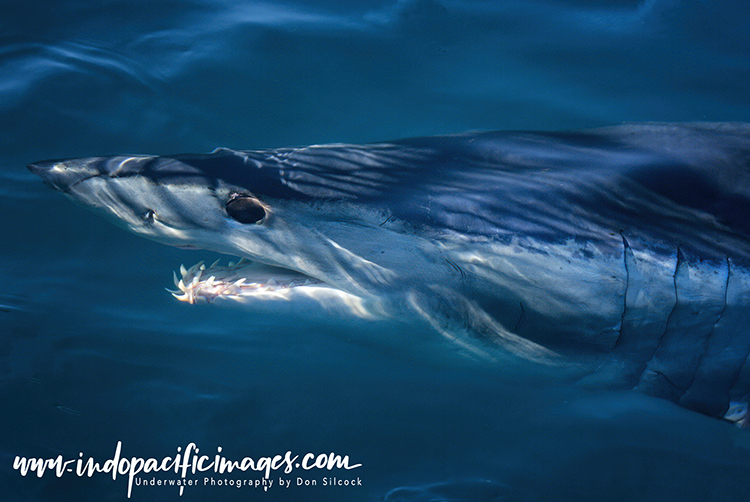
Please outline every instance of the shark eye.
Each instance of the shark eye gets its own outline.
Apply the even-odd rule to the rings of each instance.
[[[241,223],[248,224],[253,224],[260,223],[266,218],[266,213],[261,203],[256,199],[252,197],[239,195],[230,199],[227,203],[225,208],[228,215],[233,219]]]

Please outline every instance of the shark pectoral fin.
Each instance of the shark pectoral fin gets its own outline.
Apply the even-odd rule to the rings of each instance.
[[[482,359],[495,361],[509,354],[530,361],[547,365],[557,365],[563,362],[562,357],[555,352],[534,342],[513,333],[496,320],[475,302],[452,290],[438,285],[432,285],[423,295],[415,291],[409,292],[408,299],[410,307],[426,320],[431,327],[473,356]]]

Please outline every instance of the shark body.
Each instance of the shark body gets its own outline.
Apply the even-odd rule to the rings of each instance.
[[[472,133],[359,145],[341,144],[253,151],[217,150],[210,154],[166,156],[129,155],[40,162],[28,166],[52,187],[137,234],[174,246],[207,249],[248,259],[232,268],[184,269],[182,281],[176,279],[185,299],[257,295],[315,288],[345,297],[352,306],[425,323],[475,353],[503,352],[544,363],[585,360],[598,369],[587,378],[618,388],[633,388],[712,416],[742,417],[729,405],[747,401],[750,379],[750,124],[636,124],[569,133],[510,132]]]

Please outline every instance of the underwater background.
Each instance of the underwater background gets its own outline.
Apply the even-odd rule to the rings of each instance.
[[[22,474],[14,466],[15,457],[107,461],[121,442],[122,456],[163,459],[194,442],[202,454],[233,459],[328,453],[348,455],[354,470],[272,471],[268,490],[233,483],[263,478],[257,471],[187,475],[198,486],[133,486],[131,500],[404,501],[672,501],[738,500],[750,496],[750,432],[632,392],[590,392],[519,362],[500,368],[467,359],[447,344],[397,321],[367,321],[309,307],[276,303],[256,306],[185,304],[171,298],[172,271],[219,255],[169,248],[126,233],[45,187],[25,166],[36,160],[127,153],[160,154],[210,151],[218,147],[248,149],[339,142],[359,143],[472,130],[569,130],[636,121],[750,121],[750,3],[738,0],[358,0],[348,1],[124,0],[0,1],[0,462],[0,492],[7,501],[127,500],[128,475]],[[363,486],[323,486],[327,476],[360,480]],[[159,473],[139,476],[140,482],[180,478]],[[278,477],[292,481],[289,488],[278,487]],[[204,484],[205,476],[226,484]]]

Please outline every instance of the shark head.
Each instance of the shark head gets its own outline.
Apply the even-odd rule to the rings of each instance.
[[[226,268],[218,265],[182,268],[182,278],[175,277],[178,298],[192,302],[198,299],[260,297],[269,293],[279,294],[303,287],[359,297],[377,297],[377,290],[388,285],[397,275],[385,265],[396,251],[384,242],[372,244],[369,229],[378,228],[388,217],[381,208],[353,202],[356,197],[352,192],[321,191],[318,179],[329,175],[300,166],[293,170],[283,164],[283,151],[247,152],[219,149],[210,154],[163,157],[141,155],[98,157],[37,162],[27,167],[42,178],[47,185],[137,235],[166,244],[183,248],[204,249],[244,258]],[[373,247],[383,250],[374,252],[381,264],[373,260]]]
[[[193,303],[202,299],[228,298],[251,301],[262,299],[291,299],[303,294],[326,306],[366,318],[391,317],[413,320],[415,316],[454,342],[472,332],[510,347],[512,352],[537,352],[538,347],[512,334],[487,315],[478,303],[480,296],[467,294],[468,276],[456,262],[457,252],[474,239],[487,242],[486,235],[467,235],[462,228],[468,218],[470,228],[483,233],[488,227],[487,215],[472,208],[480,201],[466,201],[457,194],[467,189],[486,185],[487,172],[481,157],[475,160],[478,171],[462,179],[464,171],[436,168],[442,162],[453,162],[454,153],[442,151],[429,142],[420,144],[333,145],[259,151],[236,151],[222,148],[205,155],[95,157],[35,163],[27,166],[52,188],[139,236],[181,248],[204,249],[243,258],[230,266],[196,264],[175,274],[176,298]],[[473,341],[459,344],[474,352]]]

